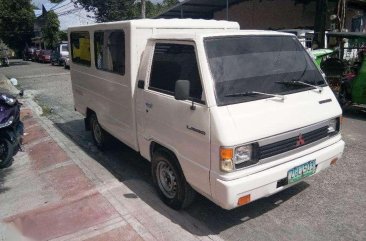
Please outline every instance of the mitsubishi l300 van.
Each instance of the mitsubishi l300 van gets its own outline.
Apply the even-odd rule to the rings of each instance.
[[[283,190],[314,174],[318,173],[333,164],[341,157],[344,147],[341,135],[341,109],[332,91],[307,52],[294,35],[270,31],[241,31],[238,24],[233,22],[206,20],[160,20],[138,20],[100,24],[69,28],[69,43],[71,54],[71,74],[75,108],[85,116],[86,129],[91,130],[96,145],[101,148],[105,147],[107,132],[137,151],[151,163],[152,179],[160,196],[165,203],[176,209],[184,208],[192,202],[196,191],[226,209],[232,209]]]

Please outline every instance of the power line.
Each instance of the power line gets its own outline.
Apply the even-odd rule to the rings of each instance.
[[[49,10],[52,10],[57,6],[61,4],[63,2],[60,2],[56,4]]]
[[[63,5],[53,9],[54,10],[56,10],[71,4],[73,4],[73,2],[69,2]]]

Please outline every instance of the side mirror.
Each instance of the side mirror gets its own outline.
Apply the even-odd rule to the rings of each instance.
[[[178,100],[187,100],[189,99],[190,85],[190,81],[186,80],[177,80],[175,84],[175,99]]]

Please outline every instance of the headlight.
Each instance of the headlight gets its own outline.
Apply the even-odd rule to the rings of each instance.
[[[3,94],[0,96],[0,97],[5,103],[11,106],[12,106],[16,103],[16,99],[7,95]]]
[[[0,124],[0,128],[3,128],[9,126],[13,123],[14,120],[14,116],[12,116],[4,123]]]
[[[328,133],[332,135],[333,134],[337,134],[340,130],[341,121],[341,117],[339,117],[329,120],[328,127]]]
[[[221,147],[220,150],[220,169],[225,172],[231,172],[235,170],[255,164],[259,161],[255,154],[258,145],[255,143],[256,144],[252,144],[240,146],[232,148],[227,148]]]
[[[252,156],[252,145],[244,145],[246,146],[242,146],[235,148],[235,151],[233,159],[235,165],[238,165],[244,162],[249,161],[251,160]]]

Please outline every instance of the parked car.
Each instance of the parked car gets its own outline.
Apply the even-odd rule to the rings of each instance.
[[[64,65],[65,60],[69,57],[68,43],[67,42],[63,42],[59,44],[58,44],[56,48],[52,51],[51,60],[51,64],[53,65],[57,64],[58,65]]]
[[[39,62],[44,63],[50,63],[51,61],[51,55],[52,51],[50,50],[41,50],[40,54],[39,55]]]
[[[35,62],[38,62],[39,60],[39,55],[41,51],[40,49],[36,49],[36,51],[35,49],[32,55],[32,59],[31,60]]]
[[[71,78],[75,109],[85,116],[86,129],[91,131],[94,142],[101,149],[108,147],[108,132],[151,162],[152,179],[159,195],[166,204],[175,209],[185,208],[194,200],[195,190],[223,208],[232,209],[281,191],[333,165],[341,158],[345,145],[341,135],[341,109],[336,98],[316,65],[298,40],[292,34],[269,31],[241,31],[238,23],[225,21],[180,19],[137,20],[107,23],[69,28],[69,40],[72,65]],[[316,186],[321,184],[320,177],[317,181]]]
[[[23,60],[25,61],[32,60],[32,57],[36,49],[35,47],[26,47],[23,52]]]

